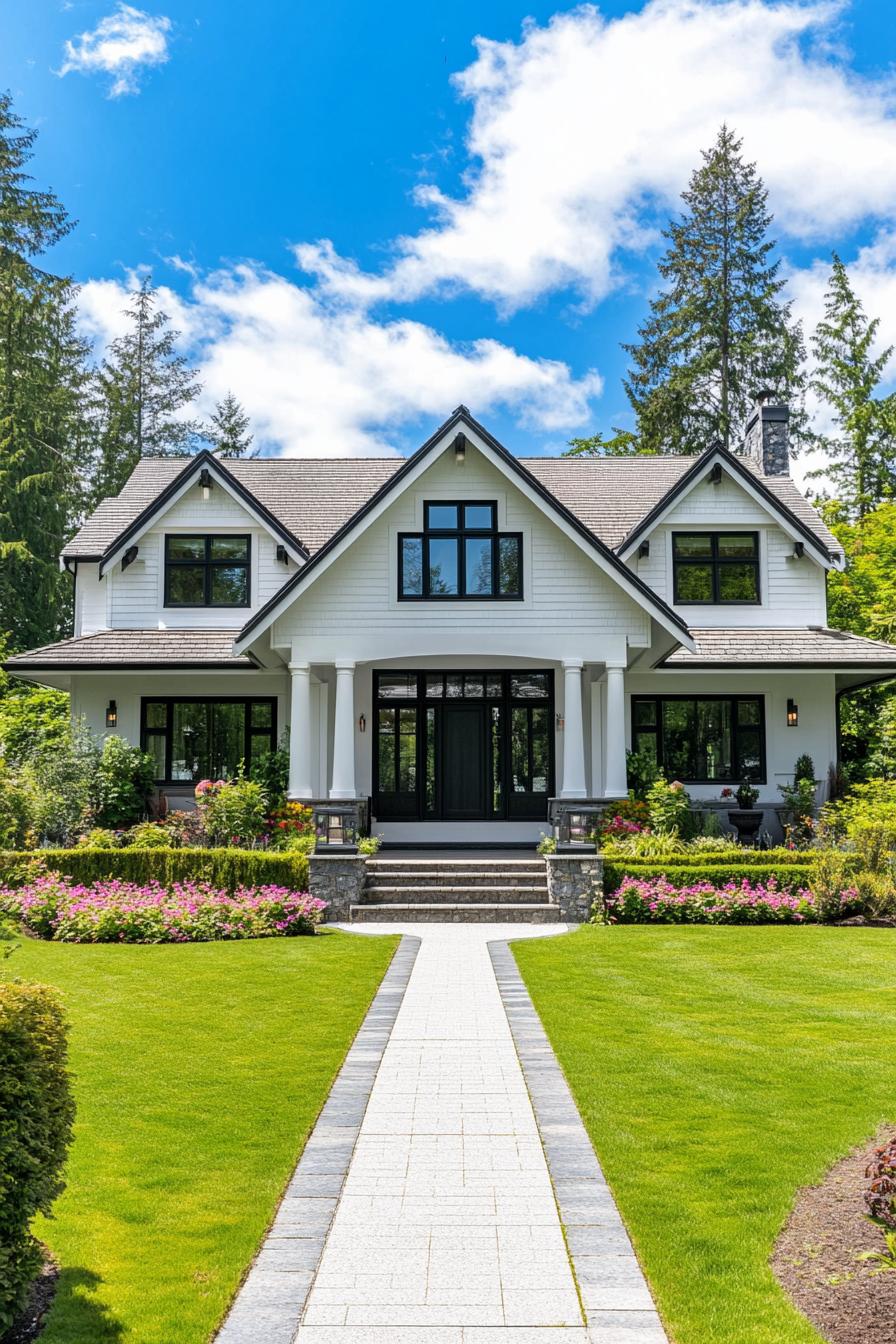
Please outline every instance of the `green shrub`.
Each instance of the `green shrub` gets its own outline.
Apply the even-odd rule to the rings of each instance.
[[[766,883],[774,877],[782,890],[791,891],[810,886],[813,869],[811,863],[806,861],[786,864],[764,862],[713,862],[714,855],[700,855],[701,863],[682,863],[676,858],[669,862],[627,862],[621,858],[604,864],[604,889],[607,894],[615,892],[625,876],[641,879],[664,877],[674,886],[689,886],[701,882],[709,882],[721,886],[729,882],[749,881],[754,884]]]
[[[196,804],[206,831],[213,843],[224,844],[235,842],[244,846],[252,846],[266,830],[268,808],[266,795],[261,783],[242,777],[229,781],[201,781],[196,788]]]
[[[114,849],[119,848],[122,842],[120,834],[114,830],[98,827],[94,827],[88,832],[81,836],[78,841],[78,847],[84,847],[96,849]]]
[[[74,1109],[67,1066],[66,1024],[57,995],[45,986],[0,982],[0,1333],[6,1330],[22,1306],[28,1286],[39,1269],[43,1255],[29,1227],[36,1213],[50,1214],[53,1202],[63,1188],[61,1175],[71,1137]]]
[[[804,753],[797,758],[794,769],[793,780],[794,784],[798,784],[800,781],[807,780],[815,784],[815,769],[813,760],[809,755]]]
[[[91,792],[91,801],[96,824],[104,829],[130,826],[146,814],[150,798],[154,790],[155,764],[152,757],[117,734],[105,738],[97,764]]]
[[[760,864],[767,866],[795,865],[804,866],[811,863],[814,851],[799,851],[781,847],[764,850],[755,850],[738,845],[722,849],[709,849],[685,847],[678,851],[674,851],[669,861],[681,866],[704,866],[718,864],[723,866]],[[604,857],[611,862],[640,866],[646,862],[655,867],[655,856],[631,854],[620,845],[604,849]]]
[[[5,763],[0,758],[0,849],[20,849],[27,843],[32,824],[32,812],[26,790],[8,773]]]
[[[663,778],[662,771],[654,757],[644,750],[636,752],[630,750],[626,752],[627,780],[630,798],[634,801],[645,802],[650,788],[659,779]]]
[[[873,779],[865,783],[852,785],[846,797],[828,803],[822,808],[821,821],[825,830],[843,840],[855,843],[868,828],[873,828],[880,833],[882,849],[896,850],[896,780]]]
[[[683,785],[677,781],[669,783],[662,779],[657,779],[648,790],[647,797],[651,828],[660,835],[679,835],[689,821],[690,807],[690,799]]]
[[[142,849],[180,847],[173,844],[174,836],[170,833],[170,829],[164,822],[143,821],[131,828],[124,837],[124,844],[129,847],[134,847]]]
[[[158,882],[165,885],[183,881],[203,881],[232,892],[241,886],[283,885],[293,890],[306,890],[308,885],[308,858],[304,853],[273,853],[232,849],[143,849],[129,847],[115,850],[82,848],[65,850],[44,850],[39,853],[47,869],[85,884],[113,877],[136,883]],[[4,852],[0,857],[0,885],[17,885],[16,874],[21,871],[24,855]]]

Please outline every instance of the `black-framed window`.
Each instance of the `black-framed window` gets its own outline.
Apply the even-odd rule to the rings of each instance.
[[[497,507],[494,501],[439,502],[424,503],[424,532],[399,535],[399,598],[406,600],[459,599],[469,600],[496,599],[521,600],[523,593],[522,534],[513,532],[498,532],[497,527]]]
[[[662,768],[667,778],[695,784],[766,782],[764,696],[633,696],[632,701],[632,741],[634,751],[648,753]]]
[[[248,607],[250,603],[250,580],[251,540],[249,535],[167,534],[165,540],[165,605],[183,607]]]
[[[759,538],[757,532],[675,532],[673,536],[674,601],[679,604],[756,604],[760,603]]]
[[[235,777],[242,765],[247,771],[259,757],[274,750],[276,743],[276,698],[194,697],[167,698],[146,697],[141,700],[141,746],[155,759],[157,783],[172,783]]]

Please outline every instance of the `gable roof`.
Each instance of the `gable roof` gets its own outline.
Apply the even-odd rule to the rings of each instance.
[[[309,553],[296,535],[232,473],[221,459],[206,449],[187,459],[143,459],[142,461],[174,467],[163,481],[155,480],[155,492],[149,493],[151,473],[141,473],[136,483],[137,472],[133,473],[121,495],[115,500],[105,500],[65,550],[62,559],[100,560],[100,573],[129,542],[146,530],[154,518],[176,499],[193,478],[205,468],[231,490],[244,506],[304,560]],[[133,482],[135,486],[124,502],[125,493]],[[96,554],[83,554],[84,549],[96,550]]]
[[[99,671],[168,668],[252,670],[255,665],[250,657],[233,654],[233,629],[109,629],[11,655],[2,666],[11,672],[80,670],[95,669]]]
[[[235,647],[244,647],[247,640],[270,623],[295,590],[315,576],[346,539],[380,506],[392,498],[405,480],[412,478],[434,449],[444,445],[449,435],[463,426],[472,431],[495,457],[497,466],[501,467],[522,486],[535,494],[545,512],[553,515],[577,537],[614,576],[619,583],[668,630],[690,646],[688,628],[681,618],[560,501],[515,457],[476,420],[462,404],[452,414],[416,452],[402,461],[398,468],[375,492],[283,586],[245,625],[236,638]]]
[[[773,480],[778,479],[793,484],[789,477],[764,477],[749,469],[744,460],[727,450],[720,444],[715,444],[696,458],[688,459],[690,464],[659,500],[644,513],[617,548],[621,555],[629,554],[638,542],[657,525],[675,502],[705,478],[717,462],[776,517],[796,531],[822,561],[827,566],[839,559],[843,552],[835,539],[824,529],[833,544],[833,550],[819,534],[819,529],[813,527],[781,497],[784,492],[774,492],[768,487]],[[813,518],[820,522],[812,509]]]
[[[657,663],[658,668],[685,669],[720,667],[811,667],[836,668],[851,667],[887,669],[896,677],[896,646],[850,633],[818,626],[792,628],[720,628],[692,628],[695,649],[677,648]]]

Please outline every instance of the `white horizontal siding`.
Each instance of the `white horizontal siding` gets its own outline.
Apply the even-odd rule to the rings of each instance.
[[[75,576],[75,609],[74,632],[76,636],[92,634],[107,628],[108,624],[107,610],[108,582],[99,578],[98,564],[78,564]]]
[[[391,638],[412,632],[422,652],[438,638],[457,641],[457,648],[499,637],[531,640],[533,636],[567,654],[587,644],[592,651],[602,647],[601,639],[613,639],[617,647],[623,647],[627,636],[634,642],[647,642],[650,622],[645,612],[571,540],[496,469],[476,453],[468,453],[466,462],[458,466],[452,453],[445,454],[356,541],[349,552],[334,563],[276,623],[274,643],[287,646],[293,637],[313,639],[351,634],[356,639],[356,657],[375,656]],[[524,602],[400,602],[397,598],[397,533],[421,530],[423,499],[497,500],[499,529],[524,533]]]
[[[220,488],[213,487],[209,501],[203,500],[200,489],[191,490],[165,513],[158,526],[139,539],[137,560],[122,572],[120,564],[106,577],[111,587],[111,624],[113,628],[240,628],[252,612],[265,603],[296,570],[295,561],[284,564],[276,559],[277,539],[259,527],[242,505]],[[223,534],[247,533],[251,540],[251,603],[249,608],[165,608],[164,602],[163,572],[165,535],[171,533]]]

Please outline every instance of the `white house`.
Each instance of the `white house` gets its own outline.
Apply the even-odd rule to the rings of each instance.
[[[227,775],[289,734],[290,796],[299,799],[370,799],[373,828],[388,841],[420,843],[510,843],[536,840],[546,826],[551,800],[612,799],[626,794],[626,747],[647,749],[699,799],[718,799],[723,787],[753,780],[771,809],[800,752],[810,753],[821,777],[837,753],[837,704],[841,691],[896,675],[896,647],[826,629],[826,572],[844,563],[839,545],[789,477],[786,408],[759,401],[740,454],[712,446],[697,457],[516,459],[462,406],[408,459],[144,459],[118,497],[104,500],[62,554],[75,583],[75,638],[9,658],[6,669],[23,678],[71,690],[73,710],[98,733],[117,731],[156,757],[159,785],[174,803],[191,797],[194,780]]]

